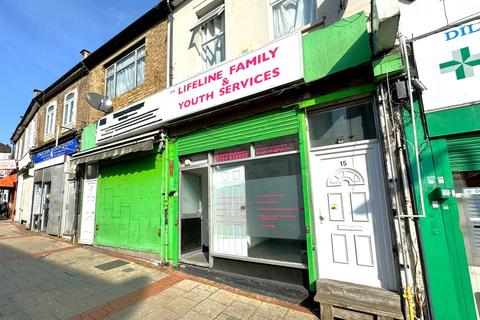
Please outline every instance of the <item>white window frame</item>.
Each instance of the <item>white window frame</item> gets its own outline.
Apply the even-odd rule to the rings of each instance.
[[[220,63],[226,60],[225,30],[225,6],[226,5],[222,4],[215,8],[198,19],[197,23],[191,28],[191,31],[197,32],[200,38],[200,48],[199,52],[202,60],[202,70],[207,70]],[[218,39],[222,38],[222,57],[220,61],[216,61],[215,64],[211,65],[208,64],[207,56],[204,49],[208,44],[218,40]],[[204,39],[206,35],[204,32],[208,27],[208,24],[214,23],[215,20],[221,16],[223,17],[222,29],[219,33],[208,39]]]
[[[45,116],[45,120],[44,135],[47,136],[54,134],[55,130],[56,118],[57,101],[53,101],[49,103],[46,106]],[[52,127],[50,131],[48,131],[48,114],[49,116],[48,109],[53,106],[53,114]]]
[[[268,10],[268,25],[269,39],[271,40],[275,40],[280,39],[300,30],[303,30],[308,28],[315,24],[318,20],[318,16],[317,15],[317,20],[312,23],[305,24],[305,25],[289,33],[285,34],[280,37],[276,39],[275,38],[274,29],[273,24],[274,26],[273,8],[275,5],[286,0],[264,0],[267,2]],[[316,6],[318,11],[318,0],[311,0],[316,2]]]
[[[135,72],[135,84],[133,87],[117,96],[122,95],[127,92],[135,88],[139,85],[145,82],[146,58],[147,53],[146,52],[146,46],[147,45],[143,44],[125,54],[124,54],[112,64],[105,68],[105,86],[104,91],[106,96],[111,99],[117,97],[116,91],[117,83],[117,73],[127,67],[117,70],[117,64],[122,60],[129,55],[134,52],[135,54],[135,62],[134,60],[135,68],[134,66]],[[138,82],[138,77],[137,73],[138,67],[138,62],[140,59],[144,59],[144,79],[142,83]],[[113,83],[114,83],[113,90],[113,95],[108,97],[108,79],[112,76],[108,77],[108,70],[113,69]],[[144,48],[144,52],[143,56],[138,57],[138,51],[142,48]]]
[[[29,140],[30,130],[32,129],[28,125],[23,134],[23,143],[22,154],[22,158],[29,150]]]
[[[73,126],[76,120],[77,99],[78,95],[78,89],[76,88],[67,93],[64,97],[62,124],[64,126]],[[71,108],[71,112],[73,113],[73,116],[66,112],[66,111],[70,109],[66,105],[70,103],[73,103],[73,108]],[[72,92],[74,95],[72,99],[67,100],[68,94],[69,96]],[[67,119],[71,117],[72,118],[72,122],[66,122],[66,118]]]
[[[36,129],[36,125],[37,117],[35,116],[29,125],[30,129],[30,135],[28,139],[29,141],[29,150],[33,148],[35,145]]]

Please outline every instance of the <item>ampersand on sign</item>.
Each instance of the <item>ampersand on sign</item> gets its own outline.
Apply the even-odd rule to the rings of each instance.
[[[229,84],[229,82],[228,78],[223,78],[222,85],[224,85],[224,86]]]

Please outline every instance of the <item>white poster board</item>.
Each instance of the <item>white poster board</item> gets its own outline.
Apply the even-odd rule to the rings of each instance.
[[[427,88],[422,93],[425,112],[429,112],[472,104],[480,102],[480,19],[449,29],[418,40],[414,42],[414,53],[419,79]]]

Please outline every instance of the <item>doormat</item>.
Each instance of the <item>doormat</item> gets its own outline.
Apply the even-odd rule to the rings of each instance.
[[[97,268],[104,271],[110,270],[124,265],[129,264],[129,263],[130,262],[118,259],[116,260],[110,261],[110,262],[94,266]]]

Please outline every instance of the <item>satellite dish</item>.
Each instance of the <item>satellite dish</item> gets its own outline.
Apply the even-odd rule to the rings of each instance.
[[[90,106],[91,106],[96,109],[106,113],[112,111],[112,101],[105,96],[92,92],[90,92],[86,94],[86,99]]]

